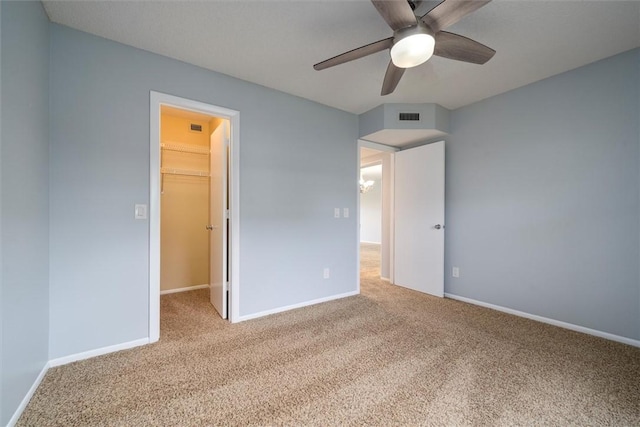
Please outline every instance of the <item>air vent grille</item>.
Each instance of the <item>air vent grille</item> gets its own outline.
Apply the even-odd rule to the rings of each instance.
[[[192,123],[190,126],[191,130],[191,131],[198,132],[202,132],[202,125]]]
[[[420,119],[420,114],[418,113],[414,113],[402,112],[400,113],[399,114],[399,120],[402,121],[419,121]]]

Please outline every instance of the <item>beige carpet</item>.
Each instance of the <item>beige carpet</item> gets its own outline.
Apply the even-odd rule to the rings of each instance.
[[[162,296],[160,343],[51,369],[20,419],[19,426],[97,426],[312,425],[319,426],[342,425],[640,425],[640,349],[573,332],[458,302],[431,297],[389,285],[377,279],[377,246],[366,245],[363,249],[362,295],[233,325],[220,320],[207,302],[207,290]]]

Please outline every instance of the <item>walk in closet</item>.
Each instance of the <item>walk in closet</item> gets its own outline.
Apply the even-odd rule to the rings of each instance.
[[[210,136],[217,119],[196,113],[163,106],[161,118],[161,266],[160,288],[162,293],[166,293],[209,287],[209,237],[206,227],[209,221],[210,165]]]

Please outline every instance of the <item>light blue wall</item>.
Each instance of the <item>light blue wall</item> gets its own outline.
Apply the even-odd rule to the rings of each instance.
[[[446,167],[447,232],[446,237],[446,292],[634,339],[640,339],[639,221],[640,167],[639,96],[640,50],[636,49],[468,106],[452,112],[452,135],[447,142]],[[460,267],[460,279],[451,278],[451,266]]]
[[[48,100],[49,22],[40,2],[4,2],[0,3],[1,12],[2,97],[0,170],[1,174],[1,206],[2,300],[1,315],[2,319],[1,386],[2,391],[0,425],[7,423],[47,362],[49,322],[48,255],[49,215],[48,190]]]
[[[149,90],[158,91],[240,111],[240,214],[241,316],[356,290],[356,218],[333,219],[333,207],[356,209],[357,183],[356,155],[358,122],[356,116],[302,99],[60,26],[51,24],[51,144],[50,177],[51,182],[50,247],[51,313],[50,358],[58,357],[148,337],[148,222],[134,220],[134,203],[149,203]],[[322,279],[323,267],[331,268],[331,279]]]

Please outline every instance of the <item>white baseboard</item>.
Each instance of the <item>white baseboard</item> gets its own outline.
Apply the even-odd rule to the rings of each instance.
[[[202,284],[200,285],[196,285],[187,287],[179,288],[174,289],[164,290],[160,292],[160,295],[190,291],[201,289],[209,288],[211,286],[208,284]]]
[[[381,245],[381,242],[379,242],[365,241],[361,240],[360,243],[365,244],[372,244]]]
[[[238,317],[238,322],[254,319],[262,317],[269,315],[305,307],[338,299],[339,299],[351,296],[358,295],[359,293],[357,290],[341,294],[334,295],[300,303],[274,309],[251,314]]]
[[[63,365],[77,361],[87,359],[93,357],[148,344],[150,340],[147,338],[141,339],[119,344],[88,351],[67,356],[50,360],[45,365],[9,421],[6,427],[12,427],[16,424],[47,372],[50,368]]]
[[[94,357],[149,344],[150,342],[149,338],[144,338],[136,340],[79,353],[53,359],[46,363],[42,370],[25,396],[7,425],[7,427],[13,427],[16,423],[43,379],[49,368],[65,365],[74,362],[87,359]],[[346,293],[340,294],[300,303],[239,317],[238,321],[244,321],[294,309],[317,304],[351,296],[359,294],[358,290]],[[180,290],[172,290],[166,293],[171,293],[204,288],[210,285],[199,285],[195,287],[183,288]]]
[[[622,343],[637,347],[640,347],[640,340],[636,340],[597,330],[557,320],[512,309],[484,302],[448,293],[443,295],[448,298],[488,308],[525,318],[556,326],[574,331],[579,332]]]
[[[49,361],[49,367],[54,367],[63,365],[78,361],[83,360],[102,355],[128,349],[144,345],[150,343],[149,338],[145,338],[105,347],[104,347],[59,358],[53,359]]]
[[[44,366],[34,382],[25,396],[9,421],[6,427],[12,427],[15,425],[25,409],[47,372],[50,367],[50,363],[48,361]]]
[[[387,282],[390,282],[390,279],[386,277],[380,276],[380,279]]]

